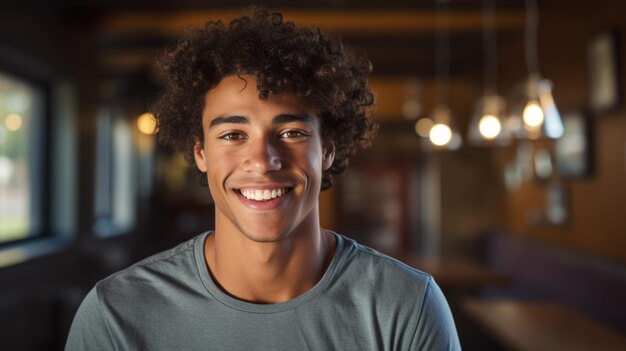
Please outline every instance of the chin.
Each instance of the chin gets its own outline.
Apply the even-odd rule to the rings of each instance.
[[[273,243],[280,242],[288,238],[289,236],[288,234],[280,233],[275,234],[273,233],[264,233],[260,234],[257,232],[253,234],[244,232],[244,235],[250,240],[259,243]]]
[[[274,228],[268,229],[268,225],[260,225],[258,226],[253,226],[254,229],[248,228],[240,230],[246,238],[255,242],[264,243],[268,243],[279,242],[289,238],[294,231],[286,228]],[[263,230],[258,230],[258,228],[267,228]]]

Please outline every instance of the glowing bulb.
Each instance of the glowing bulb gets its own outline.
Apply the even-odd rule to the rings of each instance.
[[[415,127],[416,133],[420,136],[425,138],[430,136],[429,135],[430,131],[434,123],[431,119],[427,118],[421,118],[416,122]]]
[[[479,130],[482,136],[486,139],[493,139],[497,137],[500,132],[502,127],[500,121],[493,115],[487,114],[480,118],[479,125]]]
[[[22,118],[17,114],[13,113],[13,114],[8,115],[5,120],[5,126],[7,130],[11,132],[16,131],[21,128],[22,124]]]
[[[451,141],[452,135],[451,129],[447,125],[439,123],[434,125],[431,129],[429,135],[431,141],[434,145],[438,146],[442,146],[446,145]]]
[[[537,100],[530,100],[525,107],[523,113],[523,118],[525,125],[533,129],[535,129],[539,127],[543,124],[544,120],[544,114],[542,109]]]
[[[137,118],[137,126],[140,132],[144,134],[150,135],[155,134],[156,130],[156,121],[154,115],[151,113],[144,113]]]

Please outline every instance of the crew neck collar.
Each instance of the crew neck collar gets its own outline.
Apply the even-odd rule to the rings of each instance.
[[[344,237],[331,231],[328,232],[335,236],[337,243],[335,252],[331,261],[321,279],[310,289],[304,293],[292,299],[285,302],[270,304],[259,304],[243,301],[235,298],[227,294],[219,288],[213,279],[209,271],[204,255],[204,248],[205,242],[209,236],[213,234],[212,230],[199,236],[194,244],[194,248],[195,258],[200,278],[205,287],[213,297],[225,305],[241,311],[256,313],[274,313],[289,310],[301,305],[309,301],[317,296],[325,290],[335,274],[344,250],[345,242]]]

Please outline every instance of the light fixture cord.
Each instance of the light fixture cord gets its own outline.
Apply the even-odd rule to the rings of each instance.
[[[495,0],[483,0],[483,30],[484,68],[484,92],[485,96],[493,95],[497,94],[497,48],[495,4]]]
[[[526,0],[526,15],[525,38],[525,55],[527,67],[530,74],[539,74],[538,43],[538,8],[536,0]]]
[[[449,39],[447,31],[448,27],[447,0],[437,0],[437,12],[436,17],[437,26],[435,44],[436,73],[439,87],[439,105],[443,105],[447,106],[449,101],[449,88],[450,64]]]

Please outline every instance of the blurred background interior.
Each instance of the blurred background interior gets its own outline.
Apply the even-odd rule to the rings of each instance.
[[[373,62],[371,84],[379,101],[375,118],[382,126],[373,147],[352,160],[349,169],[321,199],[322,226],[346,234],[434,275],[450,302],[465,350],[626,349],[626,142],[625,76],[626,3],[618,0],[461,0],[419,1],[320,0],[262,2],[299,25],[319,26]],[[199,186],[198,176],[179,154],[155,142],[153,119],[147,112],[162,83],[154,67],[154,56],[176,41],[186,27],[199,27],[211,19],[228,20],[241,14],[248,2],[219,0],[90,1],[57,0],[38,3],[4,1],[0,8],[0,348],[4,350],[61,350],[78,303],[96,281],[148,255],[168,248],[213,227],[213,206],[207,189]]]

